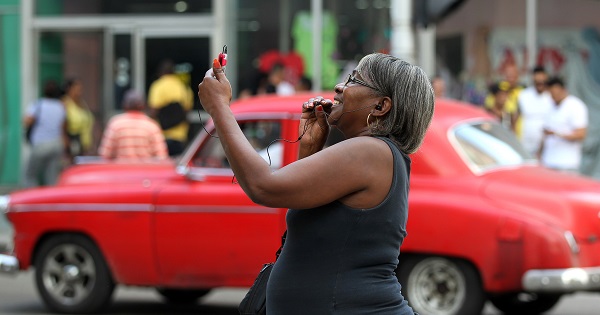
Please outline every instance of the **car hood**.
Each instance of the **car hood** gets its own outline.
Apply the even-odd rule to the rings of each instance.
[[[516,169],[496,171],[484,175],[483,195],[490,200],[507,211],[515,212],[522,218],[529,218],[568,230],[582,238],[596,237],[600,236],[600,182],[581,176],[563,173],[535,166]]]
[[[169,181],[181,179],[182,175],[177,174],[173,162],[159,163],[121,164],[87,164],[72,166],[62,173],[58,183],[53,186],[38,187],[20,190],[11,193],[11,205],[26,204],[36,204],[41,203],[47,205],[51,204],[86,203],[92,202],[97,203],[138,203],[143,204],[151,202],[151,191]]]
[[[94,184],[138,182],[146,180],[165,180],[178,175],[175,170],[176,167],[173,161],[166,161],[162,162],[142,163],[120,163],[90,164],[76,165],[66,170],[62,173],[57,185],[61,186],[74,185]]]

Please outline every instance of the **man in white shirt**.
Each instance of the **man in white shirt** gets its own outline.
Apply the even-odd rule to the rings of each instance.
[[[553,101],[549,93],[546,88],[546,83],[548,76],[543,67],[539,66],[534,68],[532,72],[533,78],[533,85],[520,92],[518,98],[519,113],[521,120],[521,142],[526,150],[533,156],[537,156],[539,151],[543,135],[543,127],[546,116],[552,111],[553,105]]]
[[[569,94],[560,78],[552,78],[546,83],[554,103],[554,105],[544,123],[544,136],[541,149],[541,164],[547,167],[560,170],[574,172],[578,172],[580,167],[582,152],[582,143],[586,135],[588,123],[588,110],[586,105],[578,98]]]

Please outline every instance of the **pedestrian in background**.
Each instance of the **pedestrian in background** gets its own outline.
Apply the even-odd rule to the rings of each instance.
[[[512,129],[519,138],[521,137],[521,122],[518,113],[518,97],[524,86],[519,81],[519,71],[516,65],[510,64],[504,67],[503,73],[504,79],[499,82],[508,87],[507,96],[503,110],[511,116],[516,116],[517,120],[512,125]],[[495,99],[494,93],[490,93],[486,96],[485,103],[485,107],[488,109],[494,107]]]
[[[275,63],[269,72],[267,78],[267,84],[265,88],[265,94],[276,94],[281,96],[292,95],[295,93],[295,89],[293,85],[286,80],[285,75],[286,70],[284,65],[279,63]]]
[[[94,121],[94,117],[88,106],[83,98],[83,87],[81,82],[76,79],[70,79],[65,82],[63,89],[65,94],[62,98],[66,110],[67,118],[67,131],[70,141],[69,152],[71,157],[75,158],[77,156],[92,154],[93,140],[92,136]]]
[[[312,90],[312,80],[309,78],[305,76],[301,76],[298,81],[294,88],[297,93],[300,92],[307,92]]]
[[[586,105],[578,98],[570,94],[565,87],[564,82],[561,78],[555,77],[547,80],[547,86],[554,104],[544,123],[544,136],[541,147],[541,161],[542,165],[554,169],[570,172],[578,172],[581,163],[582,151],[582,143],[586,136],[588,123],[588,110]]]
[[[446,84],[444,80],[441,76],[436,76],[432,78],[431,83],[434,90],[435,99],[444,98],[446,97]]]
[[[229,107],[232,95],[229,82],[216,60],[199,86],[199,97],[208,114],[212,117],[228,160],[240,185],[253,201],[268,207],[287,208],[287,236],[282,251],[271,272],[266,291],[266,306],[268,314],[325,314],[333,312],[343,314],[380,314],[413,315],[413,311],[401,294],[401,287],[394,273],[399,263],[400,247],[406,235],[410,166],[410,154],[418,150],[433,116],[434,97],[429,78],[423,70],[390,55],[370,54],[363,58],[347,80],[336,85],[334,102],[317,97],[304,102],[299,123],[300,142],[298,161],[273,171],[245,137]],[[331,125],[339,129],[346,139],[330,147],[324,148]]]
[[[532,69],[533,85],[523,90],[518,97],[519,115],[521,119],[522,126],[521,131],[521,142],[526,150],[533,156],[537,156],[539,151],[543,135],[543,125],[546,117],[552,109],[553,103],[552,99],[546,87],[548,76],[543,66],[539,66]]]
[[[30,138],[31,150],[31,154],[25,172],[25,187],[31,187],[42,185],[54,185],[56,182],[62,169],[63,158],[69,141],[66,131],[66,112],[64,104],[60,100],[62,92],[57,82],[53,80],[48,80],[44,85],[42,97],[28,107],[24,121],[25,128],[32,126]]]
[[[156,119],[159,123],[165,137],[168,150],[170,156],[176,156],[182,153],[187,142],[189,126],[187,119],[187,112],[192,109],[193,103],[193,93],[174,72],[174,63],[170,60],[164,60],[159,67],[160,77],[150,85],[148,101],[151,112],[151,117]]]
[[[491,114],[507,129],[514,132],[517,119],[517,114],[515,111],[511,111],[507,110],[507,103],[510,91],[510,86],[506,81],[502,81],[491,85],[489,89],[490,93],[493,97],[492,107],[486,108],[487,111]]]
[[[125,112],[111,118],[106,127],[99,149],[99,155],[106,159],[121,159],[136,160],[163,159],[168,158],[166,143],[159,125],[144,113],[145,105],[143,97],[138,93],[132,90],[128,90],[125,95],[122,106]]]

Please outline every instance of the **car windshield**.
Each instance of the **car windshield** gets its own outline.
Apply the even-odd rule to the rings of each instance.
[[[274,140],[280,138],[281,129],[279,121],[265,120],[251,120],[247,121],[238,121],[241,129],[254,149],[265,159],[274,170],[283,167],[283,145],[281,141],[275,142]],[[231,168],[226,157],[216,131],[212,131],[213,137],[208,138],[191,160],[191,165],[195,167],[216,168]]]
[[[522,146],[512,132],[499,124],[494,122],[484,121],[486,122],[472,122],[460,124],[452,129],[451,136],[457,141],[453,141],[457,150],[463,157],[472,169],[476,171],[483,171],[498,167],[515,166],[535,162],[535,160]]]

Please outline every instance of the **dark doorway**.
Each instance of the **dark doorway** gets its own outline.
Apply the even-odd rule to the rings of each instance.
[[[186,37],[182,38],[147,38],[145,41],[145,69],[146,73],[145,84],[146,91],[148,91],[152,82],[158,78],[157,68],[161,61],[165,59],[171,59],[175,64],[175,71],[190,87],[195,94],[197,91],[197,86],[210,66],[209,60],[210,41],[208,37]],[[195,96],[194,108],[199,108],[199,102]]]

